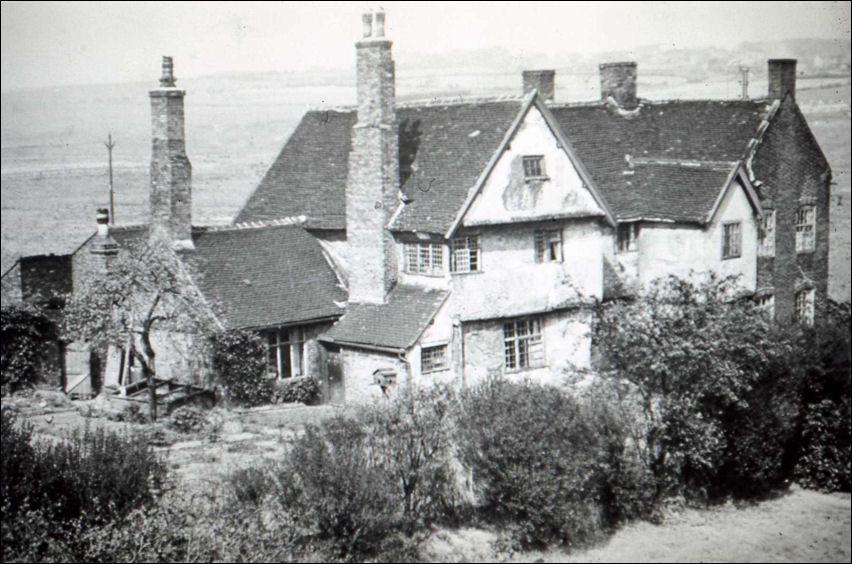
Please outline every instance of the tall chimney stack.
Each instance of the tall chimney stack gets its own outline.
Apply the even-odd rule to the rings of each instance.
[[[110,217],[108,208],[99,208],[96,215],[97,229],[97,233],[90,247],[90,254],[97,258],[95,259],[96,263],[93,271],[95,277],[109,273],[109,266],[113,259],[118,255],[119,247],[118,243],[110,236]]]
[[[386,227],[399,202],[399,161],[398,124],[395,113],[394,63],[391,52],[392,42],[385,38],[385,13],[380,10],[363,14],[363,38],[356,43],[357,65],[357,122],[353,128],[346,191],[346,215],[347,245],[350,254],[349,301],[363,303],[384,303],[388,291],[396,280],[397,267],[394,238]]]
[[[554,101],[554,84],[555,70],[526,70],[522,72],[523,92],[525,95],[532,90],[536,89],[540,95],[547,101]]]
[[[601,99],[605,101],[611,96],[620,108],[629,110],[637,108],[638,102],[636,83],[637,75],[637,62],[625,62],[605,63],[599,65],[599,74],[601,89]]]
[[[768,94],[771,99],[782,99],[789,91],[795,100],[796,80],[796,71],[797,59],[768,59]]]
[[[189,250],[194,248],[191,231],[191,165],[185,151],[184,98],[186,92],[175,87],[172,58],[164,56],[162,60],[162,74],[159,80],[160,87],[150,91],[152,119],[152,146],[150,204],[151,216],[151,236],[168,241],[175,250]]]

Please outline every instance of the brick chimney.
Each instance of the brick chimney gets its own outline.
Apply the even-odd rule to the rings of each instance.
[[[191,165],[185,151],[184,100],[185,92],[175,87],[172,58],[164,56],[162,60],[162,74],[159,88],[150,91],[152,119],[152,145],[150,202],[151,218],[151,236],[165,239],[177,250],[189,250],[194,248],[191,232]]]
[[[788,91],[795,99],[796,89],[796,71],[797,59],[768,59],[768,94],[771,99],[782,99]]]
[[[637,63],[631,61],[599,64],[599,75],[601,87],[601,99],[605,101],[611,96],[620,108],[629,110],[637,108],[638,102],[636,83],[637,75]]]
[[[536,89],[540,95],[547,101],[554,101],[554,84],[555,70],[526,70],[522,72],[523,92],[525,95],[533,89]]]
[[[394,239],[386,227],[399,202],[399,159],[398,126],[394,106],[395,91],[394,66],[391,51],[392,42],[385,38],[385,13],[381,10],[363,14],[363,38],[356,43],[357,63],[357,122],[353,127],[346,192],[346,223],[350,270],[349,277],[349,301],[363,303],[383,303],[389,290],[396,280],[397,265]]]

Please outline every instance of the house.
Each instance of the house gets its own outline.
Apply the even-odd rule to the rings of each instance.
[[[183,144],[183,92],[175,88],[170,60],[165,60],[161,87],[151,92],[153,127],[151,225],[119,228],[105,226],[73,255],[73,274],[97,272],[101,260],[134,238],[166,237],[184,258],[206,273],[199,283],[205,296],[221,304],[229,327],[256,329],[268,338],[270,372],[280,378],[307,376],[321,380],[329,402],[363,402],[395,393],[401,385],[443,382],[465,385],[495,372],[542,380],[561,380],[567,372],[584,372],[592,367],[590,327],[596,302],[636,294],[661,275],[691,276],[703,271],[740,276],[741,285],[780,320],[812,322],[827,291],[829,166],[795,101],[795,60],[769,60],[770,86],[766,98],[730,101],[692,100],[651,101],[638,97],[636,63],[600,64],[601,100],[585,104],[556,101],[554,70],[524,71],[519,97],[397,103],[391,41],[385,37],[385,13],[379,10],[363,15],[364,35],[356,44],[358,106],[308,111],[230,227],[204,229],[190,225],[191,170]],[[125,369],[115,360],[106,364],[108,377]]]

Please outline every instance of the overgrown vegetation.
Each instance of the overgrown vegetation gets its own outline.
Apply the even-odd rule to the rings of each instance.
[[[3,306],[0,310],[0,359],[0,384],[5,392],[13,393],[21,388],[30,387],[38,382],[45,366],[45,342],[56,338],[56,326],[41,309],[25,303]]]
[[[227,402],[250,407],[270,403],[275,398],[275,382],[266,376],[266,356],[265,345],[259,336],[249,331],[224,331],[212,335],[212,363],[214,374],[223,387]]]
[[[316,379],[308,377],[309,378],[296,378],[279,382],[276,386],[276,395],[279,401],[283,403],[302,403],[308,405],[313,405],[317,403],[321,400],[321,391],[320,386]]]

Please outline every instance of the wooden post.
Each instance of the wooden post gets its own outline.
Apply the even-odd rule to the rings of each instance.
[[[110,209],[109,224],[115,224],[114,199],[113,169],[112,151],[115,145],[111,137],[111,131],[108,136],[108,140],[105,144],[108,150],[109,156],[109,184],[110,188],[109,193],[109,211]]]

